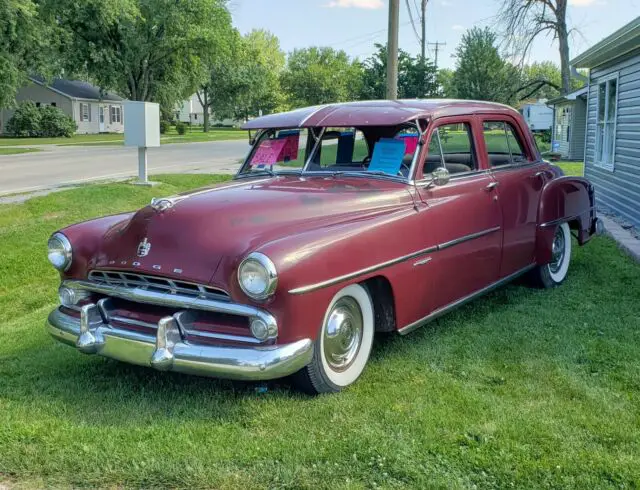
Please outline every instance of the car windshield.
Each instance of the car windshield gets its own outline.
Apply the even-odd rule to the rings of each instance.
[[[325,173],[337,174],[372,175],[404,179],[409,178],[414,156],[418,150],[420,135],[417,126],[411,124],[395,127],[369,127],[363,128],[333,127],[301,129],[268,129],[259,134],[246,160],[240,170],[237,176],[245,176],[263,173],[271,175],[282,173],[320,174]]]

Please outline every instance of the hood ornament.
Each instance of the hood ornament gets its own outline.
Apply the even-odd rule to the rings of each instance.
[[[159,212],[163,212],[175,206],[179,202],[186,199],[191,196],[178,196],[162,198],[152,198],[150,205],[155,211]]]
[[[149,253],[151,248],[151,244],[146,237],[145,237],[143,241],[140,242],[137,248],[137,255],[140,257],[146,257]]]

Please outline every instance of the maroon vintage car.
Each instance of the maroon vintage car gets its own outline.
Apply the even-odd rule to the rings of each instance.
[[[446,100],[347,102],[253,119],[244,128],[255,131],[252,148],[233,182],[157,200],[139,211],[87,221],[56,232],[49,241],[49,261],[61,272],[60,306],[50,314],[47,325],[52,336],[85,352],[164,370],[244,380],[272,379],[291,375],[306,392],[335,392],[353,383],[364,370],[376,332],[408,333],[454,308],[525,273],[541,287],[553,287],[565,280],[571,256],[571,229],[581,246],[596,232],[594,189],[585,178],[565,177],[560,169],[542,160],[532,137],[520,115],[509,107],[492,103]]]

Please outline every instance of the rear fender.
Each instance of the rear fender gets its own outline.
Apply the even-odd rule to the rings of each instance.
[[[572,229],[577,231],[577,237],[580,245],[584,245],[595,233],[596,214],[594,192],[593,186],[587,179],[579,177],[563,176],[554,179],[548,182],[543,189],[540,200],[538,214],[538,228],[536,242],[536,256],[538,265],[549,263],[551,259],[553,238],[558,225],[567,222]]]

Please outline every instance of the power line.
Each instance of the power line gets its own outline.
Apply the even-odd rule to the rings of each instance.
[[[410,0],[406,0],[406,4],[408,13],[410,18],[410,22],[417,40],[420,44],[422,42],[416,26],[413,14],[413,11],[410,2]]]

